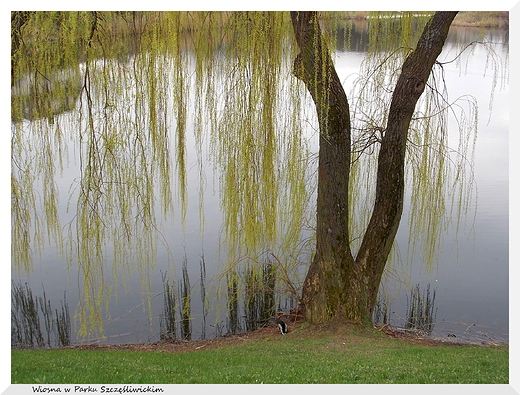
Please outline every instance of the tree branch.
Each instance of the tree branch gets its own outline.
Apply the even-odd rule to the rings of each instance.
[[[363,263],[365,269],[369,272],[382,273],[399,225],[403,207],[404,185],[404,172],[406,145],[409,126],[417,101],[423,92],[433,66],[442,49],[450,26],[457,12],[436,12],[425,27],[416,47],[407,57],[402,67],[401,73],[393,93],[388,119],[386,131],[382,141],[378,162],[376,196],[373,212],[359,251],[356,260]]]

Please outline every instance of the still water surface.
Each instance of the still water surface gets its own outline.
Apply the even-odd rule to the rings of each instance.
[[[390,324],[403,328],[410,291],[418,283],[423,290],[428,284],[436,293],[435,303],[436,317],[433,336],[462,340],[509,342],[508,301],[509,224],[508,217],[509,172],[508,143],[509,124],[508,83],[499,82],[500,88],[495,91],[490,111],[493,74],[485,68],[487,58],[486,49],[478,47],[464,63],[462,70],[454,64],[445,64],[445,77],[450,99],[465,95],[475,96],[479,106],[479,127],[476,145],[474,175],[478,191],[470,211],[476,217],[468,219],[467,225],[456,232],[454,227],[448,229],[444,237],[433,270],[427,271],[419,255],[407,256],[409,207],[405,208],[397,240],[403,263],[396,263],[393,272],[399,273],[399,278],[387,279],[382,288],[390,304]],[[175,264],[168,263],[166,250],[159,246],[157,263],[151,279],[152,322],[145,310],[141,290],[141,281],[137,273],[125,285],[121,284],[110,303],[110,315],[105,318],[106,339],[78,339],[73,336],[73,341],[99,341],[107,343],[145,342],[159,340],[159,322],[163,307],[163,286],[160,275],[169,271],[180,273],[181,260],[186,255],[192,290],[192,338],[209,337],[226,333],[225,313],[217,316],[215,308],[210,308],[204,326],[199,287],[201,257],[204,256],[208,284],[218,273],[222,258],[218,255],[222,220],[218,194],[218,183],[208,176],[204,200],[205,228],[202,235],[199,228],[199,209],[197,199],[189,200],[185,228],[177,217],[174,224],[163,224],[163,231],[175,259]],[[44,289],[54,308],[58,308],[65,292],[72,316],[78,301],[78,268],[66,269],[66,263],[52,246],[48,246],[35,260],[34,271],[27,277],[12,269],[12,279],[16,282],[28,282],[36,296]],[[341,51],[336,54],[336,65],[347,92],[365,54],[357,49],[350,51]],[[67,211],[67,199],[69,188],[78,173],[77,163],[71,161],[58,180],[63,219],[73,214]],[[194,136],[188,133],[187,163],[192,165],[188,171],[188,197],[198,196],[198,170],[196,162]],[[479,38],[482,31],[467,29],[452,29],[442,60],[452,58],[456,42],[467,42]],[[484,37],[504,60],[508,56],[507,40],[504,32],[489,32]],[[311,147],[316,150],[316,136],[310,136]],[[219,304],[209,292],[210,306]]]

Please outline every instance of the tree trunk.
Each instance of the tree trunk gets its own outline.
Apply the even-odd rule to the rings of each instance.
[[[316,12],[292,12],[291,16],[297,42],[301,51],[294,62],[294,74],[304,82],[313,99],[317,111],[320,133],[319,165],[318,172],[317,227],[316,254],[307,274],[302,295],[306,319],[312,322],[324,321],[334,315],[347,305],[344,298],[350,277],[346,270],[354,263],[350,249],[348,230],[348,193],[351,141],[349,107],[345,93],[333,65],[332,59],[322,38]]]
[[[380,280],[398,228],[403,208],[405,152],[409,124],[417,102],[424,89],[435,60],[441,51],[449,29],[456,12],[437,12],[426,26],[415,50],[405,60],[392,97],[387,126],[380,148],[377,176],[376,197],[373,212],[356,259],[352,255],[348,234],[348,190],[350,166],[351,132],[348,100],[334,68],[333,63],[320,31],[316,12],[290,12],[296,39],[300,52],[294,63],[294,74],[304,82],[315,103],[320,129],[317,212],[316,253],[304,282],[302,297],[306,319],[311,322],[324,322],[334,318],[364,321],[370,320],[377,296]]]

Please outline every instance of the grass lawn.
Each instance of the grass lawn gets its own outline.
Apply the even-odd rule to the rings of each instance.
[[[353,327],[318,329],[303,325],[285,336],[281,336],[271,329],[247,341],[224,343],[216,348],[207,349],[203,347],[190,352],[172,353],[153,351],[61,349],[47,350],[12,350],[12,383],[60,383],[93,384],[115,383],[126,384],[209,383],[271,383],[275,384],[290,383],[423,383],[508,384],[508,346],[443,345],[392,338],[377,331]]]

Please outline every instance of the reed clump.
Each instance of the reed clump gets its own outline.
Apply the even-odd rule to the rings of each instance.
[[[24,348],[45,348],[69,346],[71,343],[71,322],[70,315],[65,292],[64,298],[61,302],[61,311],[57,309],[53,310],[51,303],[47,298],[44,289],[42,296],[34,296],[31,288],[27,282],[26,284],[12,282],[11,321],[11,342],[13,347]]]

